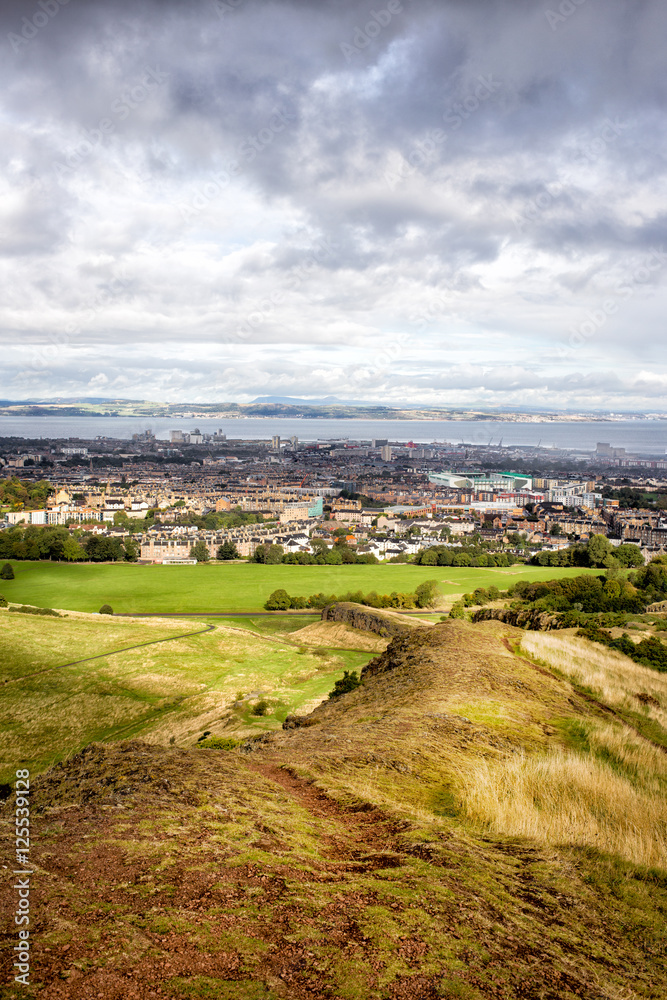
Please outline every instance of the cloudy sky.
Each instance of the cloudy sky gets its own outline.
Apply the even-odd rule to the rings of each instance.
[[[665,120],[667,7],[662,0],[185,0],[4,0],[0,14],[1,80],[0,323],[3,398],[98,396],[180,401],[248,401],[259,395],[327,396],[430,405],[530,405],[554,408],[665,411],[667,284],[666,143]]]

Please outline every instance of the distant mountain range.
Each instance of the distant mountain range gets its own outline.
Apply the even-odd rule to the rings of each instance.
[[[168,403],[151,401],[100,397],[59,397],[22,400],[0,400],[0,417],[39,416],[153,418],[187,419],[259,417],[342,419],[523,421],[559,421],[614,420],[648,418],[664,418],[666,414],[655,411],[650,413],[573,410],[550,410],[524,405],[450,407],[409,403],[382,403],[366,400],[344,400],[330,395],[318,399],[283,396],[261,396],[246,404],[228,401],[204,403],[186,402]]]

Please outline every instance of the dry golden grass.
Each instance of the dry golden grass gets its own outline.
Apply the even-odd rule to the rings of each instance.
[[[547,754],[531,756],[520,754],[505,760],[468,759],[459,770],[459,796],[465,817],[492,833],[528,837],[545,843],[591,846],[619,855],[637,864],[664,866],[667,855],[667,800],[664,793],[664,783],[645,774],[645,782],[633,780],[590,754],[554,749]]]
[[[521,638],[521,649],[532,657],[556,669],[579,684],[589,689],[607,705],[616,708],[640,711],[667,730],[667,675],[638,664],[622,654],[602,647],[585,639],[569,635],[539,632],[525,632]],[[659,706],[647,705],[643,706],[636,696],[641,693],[649,694],[659,702]]]
[[[292,641],[308,645],[335,647],[341,649],[352,649],[367,650],[373,652],[380,652],[386,649],[389,640],[374,633],[353,628],[345,623],[330,621],[320,621],[307,626],[292,633],[290,637]]]

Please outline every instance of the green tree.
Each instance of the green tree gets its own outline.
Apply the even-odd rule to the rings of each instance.
[[[0,579],[5,580],[11,580],[15,578],[13,568],[10,563],[5,563],[0,571]]]
[[[623,543],[614,550],[614,554],[621,566],[628,567],[638,567],[644,565],[644,558],[640,548],[636,545],[628,543]]]
[[[124,538],[125,560],[129,562],[133,562],[138,561],[139,555],[139,550],[136,542],[129,536]]]
[[[286,610],[290,609],[292,605],[292,601],[288,593],[283,589],[276,589],[269,597],[265,603],[264,606],[266,610]]]
[[[216,558],[219,560],[230,560],[239,558],[239,553],[237,547],[233,542],[228,540],[221,544],[217,549]]]
[[[209,561],[210,557],[209,551],[207,545],[203,540],[199,540],[190,548],[190,557],[197,559],[197,561],[201,563]]]
[[[87,558],[87,554],[83,547],[73,538],[69,537],[63,544],[62,555],[65,560],[69,562],[83,560]]]
[[[591,566],[598,567],[602,567],[606,565],[605,559],[613,554],[613,547],[605,535],[598,534],[594,534],[589,539],[586,546],[586,550]]]
[[[418,608],[434,607],[437,600],[438,596],[438,581],[434,579],[425,581],[418,585],[415,591],[415,600]]]

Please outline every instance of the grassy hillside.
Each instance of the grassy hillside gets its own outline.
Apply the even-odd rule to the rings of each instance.
[[[659,1000],[667,994],[666,915],[667,756],[567,678],[542,664],[512,653],[523,633],[496,622],[478,624],[450,621],[399,637],[369,665],[360,688],[315,710],[305,727],[270,732],[231,751],[158,747],[135,741],[92,747],[40,778],[33,790],[35,888],[33,902],[40,921],[32,990],[7,991],[6,996],[66,998],[154,996],[235,1000],[454,1000]],[[602,663],[599,673],[623,688],[623,673]],[[8,972],[13,927],[2,955]],[[635,675],[624,693],[634,698]],[[9,914],[12,889],[3,886]]]
[[[206,629],[206,621],[122,620],[102,616],[37,617],[0,611],[0,646],[4,650],[0,670],[0,726],[3,736],[0,752],[0,783],[21,766],[37,772],[95,740],[109,740],[136,734],[166,743],[174,736],[178,744],[193,744],[205,729],[214,734],[234,736],[279,727],[288,712],[300,711],[324,698],[344,669],[357,668],[367,661],[369,655],[351,650],[312,649],[289,641],[288,631],[303,624],[303,619],[270,619],[272,626],[282,625],[284,632],[265,636],[214,621],[210,632],[187,636],[189,632]],[[263,698],[268,702],[266,716],[254,716],[251,708]],[[97,658],[68,666],[63,665],[88,657]],[[167,642],[157,640],[186,635]]]
[[[365,593],[376,589],[379,593],[412,592],[424,580],[437,579],[444,595],[467,592],[494,584],[503,589],[520,579],[540,580],[591,572],[582,569],[517,566],[506,569],[429,567],[393,564],[338,566],[315,566],[265,565],[244,563],[174,566],[119,564],[89,564],[73,565],[45,562],[13,562],[15,580],[0,582],[0,591],[9,601],[96,613],[104,602],[110,604],[115,612],[132,613],[243,611],[259,611],[273,590],[283,588],[293,595],[307,596],[317,592],[340,594],[360,589]]]

